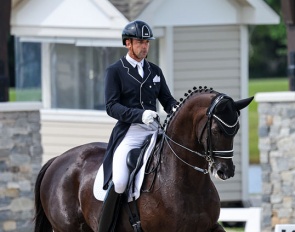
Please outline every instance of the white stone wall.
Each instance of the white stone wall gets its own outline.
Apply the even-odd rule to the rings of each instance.
[[[260,161],[262,169],[262,223],[262,231],[265,232],[273,231],[276,224],[295,224],[295,92],[284,92],[282,93],[260,93],[255,96],[256,100],[259,104],[258,106],[259,120],[259,139]]]
[[[40,115],[39,110],[41,103],[0,103],[0,232],[12,231],[15,232],[29,232],[33,231],[33,226],[32,221],[34,213],[34,185],[37,174],[41,167],[42,155],[42,151],[40,129]]]

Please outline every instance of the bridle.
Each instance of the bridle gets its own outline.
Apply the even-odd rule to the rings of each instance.
[[[214,111],[216,107],[221,101],[221,100],[226,98],[228,99],[232,99],[225,94],[219,94],[214,100],[211,105],[208,109],[206,115],[207,113],[207,121],[202,131],[199,141],[200,142],[203,136],[205,128],[207,128],[207,135],[208,137],[206,138],[207,148],[206,154],[212,157],[225,158],[231,158],[233,157],[234,149],[222,151],[213,151],[212,146],[212,132],[211,130],[213,118],[220,122],[225,126],[231,128],[237,127],[236,128],[236,129],[232,135],[234,135],[238,129],[237,125],[239,121],[239,117],[238,116],[236,121],[233,125],[229,125],[227,124],[214,114]]]
[[[207,120],[203,128],[199,139],[199,143],[201,143],[202,138],[204,134],[205,129],[207,129],[207,136],[206,141],[207,147],[206,145],[206,150],[203,154],[199,152],[190,149],[178,143],[171,138],[166,134],[166,130],[163,131],[163,138],[174,155],[181,161],[190,167],[197,171],[199,171],[205,174],[209,174],[208,169],[206,169],[200,168],[190,164],[177,155],[177,154],[171,146],[170,142],[171,142],[180,147],[192,153],[200,156],[206,159],[206,160],[209,164],[209,169],[214,163],[214,158],[218,157],[216,158],[230,159],[233,157],[234,151],[232,148],[231,150],[217,151],[213,150],[212,145],[212,132],[211,130],[213,118],[214,118],[227,127],[232,128],[236,127],[235,134],[238,129],[237,124],[238,126],[239,118],[238,116],[236,121],[233,125],[229,125],[223,121],[213,113],[216,107],[221,101],[221,100],[226,98],[228,99],[232,99],[225,94],[219,94],[214,100],[211,104],[207,111],[206,116],[207,114]]]
[[[177,155],[175,151],[174,151],[169,142],[170,141],[182,148],[187,150],[194,154],[196,154],[204,158],[209,162],[209,166],[210,166],[214,163],[214,159],[213,161],[212,157],[205,155],[207,154],[202,154],[196,151],[190,149],[178,143],[173,140],[165,133],[164,132],[163,137],[168,146],[172,152],[177,158],[188,166],[192,168],[197,171],[199,171],[205,174],[209,174],[208,169],[203,169],[196,166],[190,164]]]

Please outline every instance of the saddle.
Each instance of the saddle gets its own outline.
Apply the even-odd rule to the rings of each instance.
[[[142,167],[144,162],[144,157],[145,153],[151,142],[153,135],[153,134],[147,136],[141,148],[132,149],[127,155],[126,161],[129,171],[129,178],[126,190],[123,194],[118,194],[114,191],[114,187],[112,181],[109,185],[105,199],[103,208],[99,224],[99,231],[114,231],[116,226],[117,220],[120,213],[120,209],[123,204],[127,204],[127,207],[129,216],[129,220],[135,232],[142,232],[139,214],[136,203],[135,192],[135,184],[136,176]],[[130,192],[132,197],[132,201],[128,205],[128,196],[130,196]],[[160,135],[158,133],[156,144],[153,148],[153,151],[157,145]]]
[[[143,158],[146,150],[150,143],[152,137],[152,133],[151,135],[147,136],[141,148],[137,148],[130,151],[127,156],[126,162],[130,172],[129,179],[127,187],[125,191],[126,196],[128,196],[131,188],[133,194],[135,190],[135,179],[137,174],[141,168],[143,164]],[[131,204],[127,204],[128,212],[129,216],[129,220],[135,232],[140,232],[142,231],[139,213],[138,210],[136,203],[135,197],[133,195],[133,200]]]
[[[141,148],[132,149],[127,155],[127,157],[126,162],[129,169],[129,173],[130,173],[127,187],[126,192],[127,193],[129,192],[130,188],[134,188],[134,183],[136,175],[139,171],[141,168],[143,164],[143,158],[146,150],[150,143],[152,136],[152,134],[147,136]]]

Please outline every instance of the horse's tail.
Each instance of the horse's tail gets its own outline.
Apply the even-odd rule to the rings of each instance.
[[[51,164],[56,158],[55,156],[54,158],[50,159],[41,169],[37,177],[35,184],[35,215],[34,219],[35,227],[34,232],[52,232],[53,230],[51,225],[48,219],[45,214],[41,201],[40,194],[40,186],[46,171]]]

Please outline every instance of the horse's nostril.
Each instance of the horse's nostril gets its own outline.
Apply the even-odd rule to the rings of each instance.
[[[219,177],[220,178],[224,180],[225,180],[229,178],[234,177],[235,172],[233,167],[233,169],[223,168],[219,168],[221,169],[217,170],[217,172],[216,172]]]
[[[226,178],[223,171],[219,170],[218,169],[217,173],[220,178],[224,180],[226,179]]]

